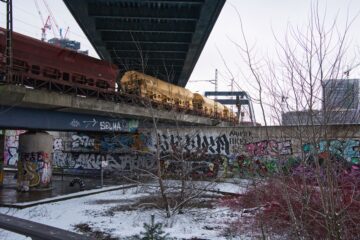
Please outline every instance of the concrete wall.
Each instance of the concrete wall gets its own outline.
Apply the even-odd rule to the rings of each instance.
[[[156,134],[159,138],[159,150],[165,155],[178,146],[185,151],[195,153],[203,152],[208,156],[219,157],[229,165],[236,164],[238,157],[267,162],[269,166],[279,161],[288,161],[298,158],[307,157],[313,147],[318,146],[324,151],[326,145],[323,139],[327,139],[330,146],[330,150],[352,163],[358,163],[360,158],[360,125],[351,125],[343,126],[318,127],[239,127],[235,128],[227,127],[205,127],[181,128],[177,129],[169,128],[158,129],[157,134],[152,130],[144,129],[136,134],[94,134],[75,132],[70,133],[58,132],[50,132],[54,136],[53,151],[53,168],[63,168],[70,172],[77,173],[85,173],[98,172],[102,161],[108,161],[108,166],[104,169],[109,173],[126,173],[138,168],[147,169],[153,169],[155,165],[152,152],[156,151]],[[9,157],[5,156],[5,165],[11,165],[12,161],[8,161]],[[16,136],[10,140],[17,140]]]

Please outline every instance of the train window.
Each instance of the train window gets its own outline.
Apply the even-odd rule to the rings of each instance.
[[[72,74],[72,81],[73,83],[84,84],[86,83],[86,79],[84,75],[76,74]]]
[[[92,86],[94,86],[95,81],[93,80],[95,79],[86,79],[87,85]]]
[[[15,71],[26,72],[27,72],[29,68],[27,63],[24,61],[17,59],[13,59],[13,67]]]
[[[69,81],[70,80],[70,76],[69,73],[65,72],[63,72],[62,77],[63,80],[65,81]]]
[[[100,88],[106,89],[110,87],[108,82],[107,82],[104,80],[99,80],[99,78],[96,82],[96,86]]]
[[[40,67],[37,65],[32,65],[31,69],[31,73],[37,75],[41,74],[40,73]]]
[[[57,79],[59,78],[60,74],[60,73],[57,69],[49,67],[45,67],[44,69],[43,67],[43,76],[48,78]]]

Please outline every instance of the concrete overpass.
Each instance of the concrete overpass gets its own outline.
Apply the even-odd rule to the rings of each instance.
[[[149,127],[153,125],[152,122],[153,117],[159,120],[159,126],[173,125],[177,122],[181,125],[205,125],[209,126],[213,125],[226,124],[210,118],[170,111],[151,109],[140,106],[123,103],[100,100],[95,98],[88,98],[72,95],[42,90],[30,89],[26,87],[17,85],[0,85],[0,109],[1,113],[0,124],[0,128],[15,129],[31,129],[69,131],[124,132],[130,132],[136,130],[137,127]]]
[[[226,0],[75,0],[64,0],[64,2],[90,41],[101,58],[117,64],[122,71],[131,70],[139,70],[145,73],[181,86],[185,86]]]

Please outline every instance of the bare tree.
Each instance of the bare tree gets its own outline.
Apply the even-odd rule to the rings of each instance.
[[[303,30],[289,26],[288,30],[283,41],[274,34],[278,47],[276,61],[263,59],[256,59],[253,52],[254,48],[249,46],[239,13],[240,29],[242,39],[241,43],[234,42],[242,58],[246,63],[252,79],[256,83],[258,91],[258,98],[262,113],[265,126],[267,140],[271,140],[267,129],[268,122],[266,113],[270,111],[279,124],[284,112],[293,111],[291,137],[286,130],[282,134],[284,138],[291,138],[294,143],[301,148],[306,145],[310,148],[306,155],[304,152],[298,153],[298,168],[292,169],[292,173],[284,172],[280,162],[277,174],[267,178],[261,183],[254,181],[255,201],[258,205],[267,204],[266,211],[262,211],[261,216],[258,220],[263,239],[265,239],[265,231],[270,232],[281,226],[286,227],[292,237],[298,239],[306,239],[322,235],[327,239],[353,239],[355,223],[359,224],[359,219],[353,212],[360,198],[358,182],[354,176],[348,173],[349,163],[333,154],[335,146],[331,143],[331,135],[335,128],[332,124],[341,124],[354,122],[358,118],[350,113],[356,103],[355,84],[348,86],[346,80],[333,80],[345,78],[342,71],[348,64],[346,60],[348,45],[347,39],[349,30],[356,17],[352,18],[348,17],[340,32],[337,18],[332,19],[330,25],[326,14],[321,14],[319,4],[312,5],[307,28]],[[343,140],[351,138],[355,135],[350,129],[345,127],[336,131],[342,131]],[[273,189],[272,193],[267,191],[264,187]]]

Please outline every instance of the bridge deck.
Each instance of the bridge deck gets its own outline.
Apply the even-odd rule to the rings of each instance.
[[[13,107],[19,107],[33,109],[38,109],[62,113],[87,114],[90,116],[105,116],[115,118],[126,118],[146,120],[150,120],[154,117],[164,124],[177,122],[181,125],[205,125],[210,126],[219,124],[223,124],[217,120],[211,119],[205,117],[170,111],[147,108],[140,106],[101,100],[94,98],[86,98],[78,96],[64,94],[42,90],[29,89],[23,86],[9,85],[0,85],[0,101],[1,105]],[[6,119],[6,113],[3,116],[2,122],[10,122],[12,119]],[[58,128],[46,129],[47,130],[63,130]],[[0,127],[4,128],[9,127],[2,124]],[[139,127],[147,126],[139,124],[141,125]]]

